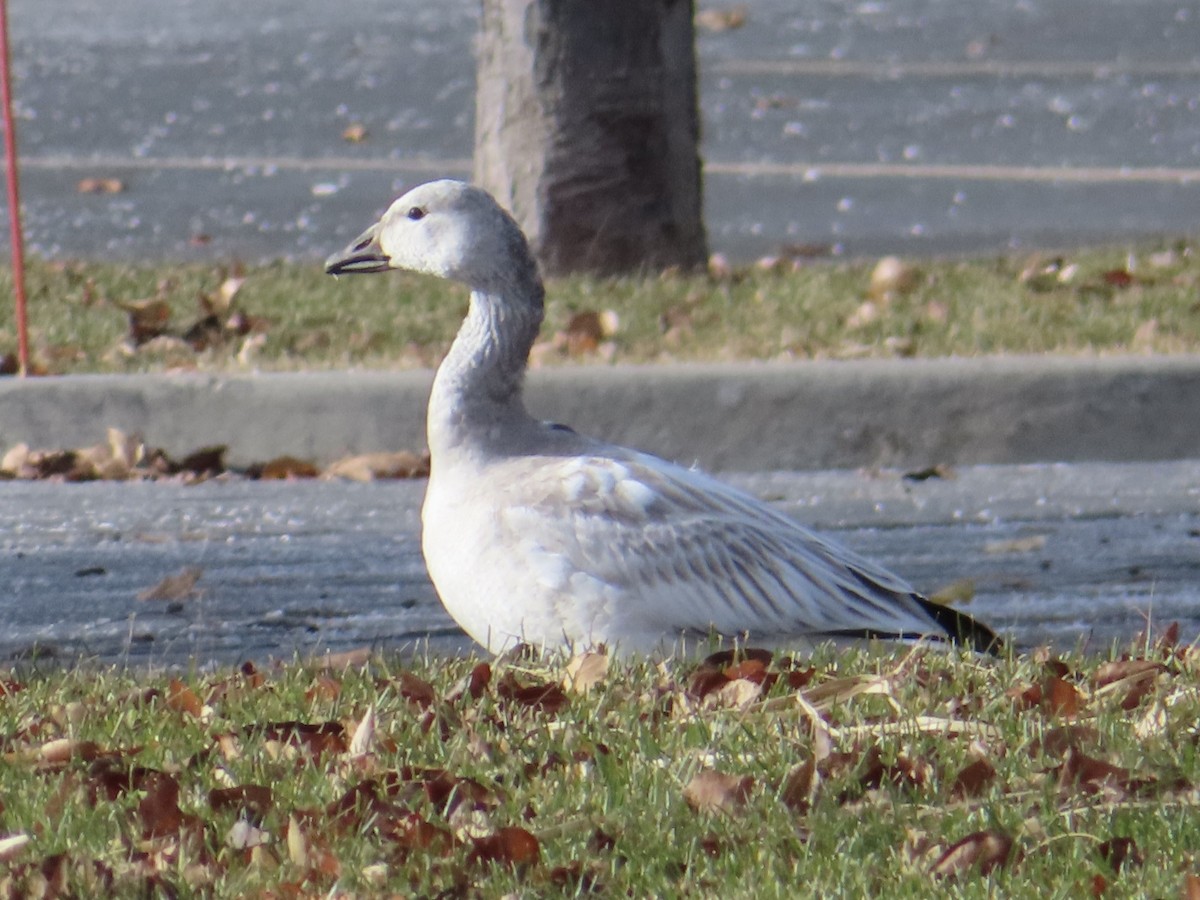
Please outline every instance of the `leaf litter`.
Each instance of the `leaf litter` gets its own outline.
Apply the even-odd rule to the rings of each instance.
[[[781,855],[790,840],[820,843],[824,829],[887,830],[905,863],[882,879],[891,885],[998,879],[1017,887],[1068,846],[1082,843],[1085,861],[1072,877],[1107,890],[1163,852],[1151,832],[1131,833],[1112,813],[1196,805],[1195,770],[1174,748],[1193,741],[1200,702],[1195,654],[1169,633],[1102,663],[1048,655],[999,663],[917,647],[901,658],[829,656],[800,660],[755,649],[634,669],[598,651],[546,662],[521,651],[490,662],[444,661],[408,668],[368,653],[329,665],[253,666],[185,678],[149,676],[85,702],[42,701],[43,686],[9,678],[0,692],[0,745],[8,774],[41,799],[12,805],[0,834],[1,888],[9,895],[85,892],[252,892],[292,897],[390,887],[402,893],[670,892],[695,877],[719,891],[718,870],[749,837]],[[90,818],[95,832],[70,839],[64,852],[45,829]],[[695,849],[696,856],[637,836],[643,820]],[[1165,711],[1145,743],[1134,736],[1151,710]],[[626,881],[647,866],[660,873],[648,882]],[[768,823],[780,836],[753,838]],[[1174,891],[1190,889],[1180,872]]]

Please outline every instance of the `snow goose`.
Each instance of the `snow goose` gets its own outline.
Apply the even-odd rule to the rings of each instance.
[[[404,269],[462,282],[471,289],[469,311],[434,381],[426,419],[432,467],[422,512],[424,557],[435,588],[449,613],[472,638],[497,653],[520,641],[546,646],[607,646],[623,652],[668,652],[681,641],[703,644],[711,636],[803,650],[825,640],[932,638],[987,649],[997,644],[994,632],[967,616],[922,598],[904,581],[867,560],[811,532],[759,500],[700,472],[533,419],[521,397],[526,360],[543,318],[543,285],[524,236],[515,221],[482,189],[444,179],[418,186],[394,202],[379,221],[325,267],[333,275]]]

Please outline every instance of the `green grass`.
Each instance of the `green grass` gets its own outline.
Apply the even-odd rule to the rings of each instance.
[[[138,896],[152,889],[187,896],[573,896],[591,886],[604,896],[790,897],[795,896],[1089,896],[1101,878],[1113,896],[1177,896],[1200,851],[1198,720],[1200,706],[1195,653],[1169,647],[1146,650],[1157,665],[1143,684],[1130,677],[1107,688],[1103,659],[981,659],[929,651],[821,653],[812,662],[775,659],[765,670],[780,677],[766,693],[731,707],[714,692],[701,699],[695,663],[616,663],[588,693],[548,691],[537,706],[512,686],[558,685],[563,664],[500,661],[478,696],[454,688],[478,665],[476,660],[381,660],[336,673],[298,662],[252,676],[228,672],[184,677],[81,669],[30,674],[0,695],[0,837],[25,834],[30,841],[0,866],[0,886],[8,896],[34,892],[49,877],[65,892]],[[981,831],[1012,840],[1012,850],[989,871],[943,859],[951,845]],[[749,782],[711,809],[695,809],[686,796],[696,774],[711,769]],[[271,801],[248,814],[214,804],[210,791],[235,785],[263,785]],[[228,834],[240,816],[270,834],[270,843],[255,851],[229,847]],[[993,779],[958,797],[952,786],[959,771],[980,758],[994,769]],[[376,717],[374,736],[354,758],[346,747],[368,708]],[[1101,852],[1113,838],[1131,838],[1135,849],[1120,871]],[[494,836],[515,827],[536,841],[537,861]],[[824,779],[796,794],[795,772],[811,758]],[[178,803],[158,800],[152,769],[179,784]],[[63,737],[74,741],[75,754],[55,763],[41,749]],[[296,722],[325,726],[326,739],[295,739]],[[424,822],[424,844],[394,823]],[[709,678],[764,675],[754,666]],[[449,793],[424,788],[439,778]]]
[[[600,280],[580,276],[549,283],[545,340],[564,330],[576,312],[615,312],[619,325],[600,353],[542,352],[539,362],[612,360],[619,362],[1021,353],[1193,352],[1200,348],[1200,261],[1186,242],[1154,247],[1092,249],[1067,255],[1066,264],[1078,266],[1068,281],[1049,275],[1020,279],[1027,260],[1003,259],[918,261],[915,284],[866,310],[872,263],[819,263],[779,272],[750,267],[722,277],[667,275]],[[449,345],[467,303],[463,287],[411,276],[329,278],[314,264],[276,263],[248,269],[233,305],[247,317],[255,347],[244,351],[247,335],[226,331],[226,339],[199,354],[178,340],[161,339],[130,353],[121,349],[129,324],[121,305],[158,296],[170,309],[169,333],[178,336],[201,318],[198,297],[216,294],[231,267],[191,264],[128,265],[33,262],[29,274],[31,344],[36,368],[50,373],[144,371],[183,368],[215,370],[371,367],[400,368],[434,365]],[[13,354],[16,342],[11,307],[0,310],[0,354]],[[1132,259],[1132,284],[1117,286],[1104,273],[1122,272]],[[8,271],[0,273],[0,293],[11,294]]]

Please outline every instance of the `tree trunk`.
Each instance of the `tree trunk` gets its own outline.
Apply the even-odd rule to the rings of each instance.
[[[694,267],[703,264],[708,256],[703,223],[692,0],[482,0],[482,31],[479,48],[474,169],[475,180],[511,210],[526,233],[546,273],[584,271],[612,274],[641,268]]]

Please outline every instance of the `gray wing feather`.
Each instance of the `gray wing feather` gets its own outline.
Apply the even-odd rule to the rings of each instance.
[[[518,534],[524,544],[564,561],[567,567],[638,599],[613,615],[638,617],[644,627],[670,632],[750,633],[774,638],[864,631],[885,634],[943,633],[914,599],[911,586],[858,555],[820,537],[751,496],[703,474],[633,452],[623,455],[514,459],[511,464],[523,470],[505,473],[504,482],[513,486],[500,522]]]

